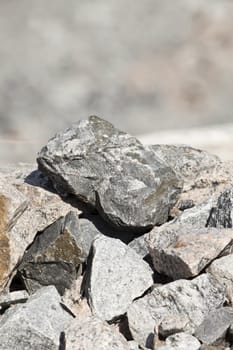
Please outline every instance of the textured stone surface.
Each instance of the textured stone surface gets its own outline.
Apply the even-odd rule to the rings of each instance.
[[[129,307],[127,313],[129,323],[129,327],[134,339],[142,346],[153,347],[154,330],[155,326],[159,326],[161,322],[172,317],[176,320],[176,314],[179,318],[183,315],[188,318],[188,321],[180,331],[186,331],[189,333],[193,333],[197,327],[201,324],[207,314],[211,311],[222,306],[225,300],[225,290],[210,274],[203,274],[190,281],[188,280],[179,280],[153,289],[151,293],[133,302]],[[171,324],[172,328],[176,327],[175,323]]]
[[[166,230],[161,228],[161,230],[156,229],[150,233],[148,241],[149,248],[155,270],[174,279],[185,278],[189,278],[199,274],[209,263],[221,254],[224,255],[229,254],[233,248],[233,229],[201,228],[196,229],[188,227],[182,229],[182,227],[178,230]]]
[[[212,262],[208,269],[208,272],[212,274],[222,285],[226,287],[226,294],[228,299],[232,304],[233,302],[233,254],[229,254],[229,255],[219,258]]]
[[[214,206],[211,210],[210,215],[207,222],[207,226],[211,227],[228,228],[232,228],[233,210],[232,204],[233,198],[233,190],[231,187],[231,189],[224,191],[219,197],[216,206]]]
[[[14,226],[18,219],[26,209],[28,205],[28,200],[26,196],[25,196],[14,187],[5,180],[4,177],[0,176],[0,247],[1,251],[0,258],[0,292],[3,290],[12,271],[11,263],[13,256],[18,257],[16,252],[11,251],[11,244],[14,244],[14,239],[9,233],[12,227]]]
[[[3,250],[9,255],[4,257],[4,263],[7,267],[6,282],[12,277],[12,273],[16,266],[20,262],[25,250],[32,242],[38,231],[43,231],[48,226],[62,216],[66,215],[72,208],[70,204],[63,202],[61,198],[54,191],[51,187],[48,180],[44,175],[37,171],[33,171],[34,166],[30,165],[24,165],[17,167],[8,167],[4,169],[1,169],[1,178],[2,184],[7,182],[8,186],[13,186],[15,193],[15,201],[17,197],[16,195],[19,191],[21,197],[29,203],[22,214],[17,216],[17,220],[8,228],[7,233],[8,240],[4,243],[8,245]],[[78,209],[72,209],[75,211],[79,213]]]
[[[209,313],[203,321],[197,328],[195,331],[195,335],[202,343],[209,344],[218,345],[225,340],[226,333],[231,324],[233,324],[233,308],[229,307],[223,307]]]
[[[147,229],[155,225],[164,223],[168,217],[169,210],[175,203],[182,188],[182,182],[177,177],[174,171],[157,157],[151,150],[145,149],[137,139],[115,128],[108,122],[92,115],[88,120],[83,120],[63,132],[56,134],[40,152],[37,159],[40,169],[51,178],[56,189],[62,194],[67,193],[74,194],[77,198],[96,206],[101,216],[116,226],[131,227],[141,229]]]
[[[87,296],[93,312],[95,315],[104,320],[111,320],[124,314],[134,299],[140,296],[153,284],[152,271],[148,264],[133,250],[119,240],[102,236],[98,236],[95,240],[93,244],[92,260],[90,262],[88,279],[86,287]]]
[[[233,167],[231,162],[222,162],[218,157],[201,150],[185,145],[154,145],[149,147],[158,156],[176,171],[179,176],[184,180],[184,187],[177,205],[179,208],[181,201],[192,200],[195,205],[202,203],[214,195],[220,195],[220,193],[232,186],[233,182],[232,178],[233,172]]]
[[[44,285],[55,285],[59,293],[63,294],[66,288],[69,288],[74,280],[76,279],[78,266],[85,261],[89,252],[86,247],[91,245],[88,235],[83,234],[80,229],[78,214],[76,212],[70,211],[65,217],[58,220],[48,227],[44,232],[39,234],[25,254],[18,270],[29,292],[31,293]]]
[[[65,333],[66,339],[66,348],[70,350],[107,350],[130,350],[127,342],[121,334],[115,328],[95,317],[81,318],[81,321],[77,316],[70,324]]]
[[[60,304],[60,297],[54,286],[50,286],[42,289],[30,297],[25,304],[15,306],[6,311],[4,315],[0,319],[0,326],[1,348],[5,350],[10,350],[14,349],[19,350],[28,350],[32,349],[39,350],[57,350],[60,343],[60,335],[64,330],[68,323],[72,320],[72,316],[63,309]]]
[[[163,346],[156,348],[159,350],[199,350],[201,347],[201,343],[193,336],[189,334],[182,332],[183,333],[179,333],[169,336],[166,340],[166,344]]]

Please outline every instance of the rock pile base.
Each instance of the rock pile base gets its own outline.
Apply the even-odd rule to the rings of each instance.
[[[33,165],[10,166],[0,170],[0,349],[5,350],[52,350],[136,350],[143,349],[164,350],[233,349],[233,206],[233,164],[224,162],[215,156],[188,146],[176,146],[158,145],[144,146],[135,138],[121,131],[102,119],[92,116],[55,135],[38,154],[38,169]]]

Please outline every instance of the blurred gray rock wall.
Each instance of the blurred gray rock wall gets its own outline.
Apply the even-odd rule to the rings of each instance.
[[[0,6],[0,162],[20,161],[30,161],[34,159],[37,151],[56,131],[92,114],[96,114],[112,122],[117,126],[133,134],[142,134],[168,128],[180,128],[233,121],[232,113],[233,77],[233,2],[229,0],[145,0],[141,1],[129,0],[39,0],[2,0]]]

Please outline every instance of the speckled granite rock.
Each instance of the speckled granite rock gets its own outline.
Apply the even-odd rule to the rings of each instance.
[[[86,287],[87,296],[93,312],[95,315],[104,320],[110,321],[124,314],[134,299],[140,297],[153,284],[153,280],[152,276],[153,272],[147,263],[132,249],[119,240],[101,236],[97,236],[93,244],[92,260],[88,262],[90,263]]]
[[[120,227],[129,227],[133,229],[146,230],[156,225],[166,222],[170,208],[175,204],[182,189],[182,182],[168,165],[160,160],[152,151],[147,149],[135,138],[115,128],[108,122],[92,115],[88,120],[83,120],[66,130],[55,135],[41,151],[37,159],[40,170],[50,177],[57,190],[62,194],[69,193],[86,202],[96,207],[102,217],[114,225]]]

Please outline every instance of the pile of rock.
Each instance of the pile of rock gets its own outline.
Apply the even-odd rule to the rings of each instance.
[[[233,164],[222,162],[215,156],[187,146],[175,146],[157,145],[145,147],[135,138],[114,128],[111,124],[93,115],[87,120],[82,121],[52,138],[38,155],[38,169],[28,165],[0,169],[0,242],[1,246],[0,265],[0,324],[1,350],[45,349],[68,350],[114,349],[125,350],[148,349],[173,350],[224,349],[233,345],[233,253],[232,205],[233,197]]]

